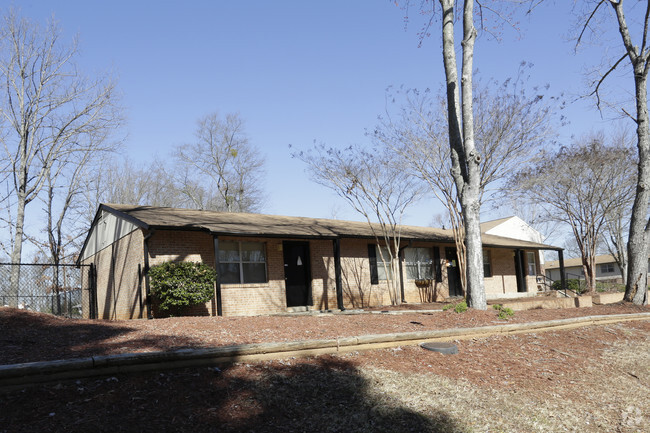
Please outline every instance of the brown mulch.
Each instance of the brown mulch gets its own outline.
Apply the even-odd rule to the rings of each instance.
[[[650,320],[573,329],[458,341],[459,355],[447,356],[410,346],[307,358],[236,364],[230,366],[125,374],[36,386],[0,394],[0,433],[44,431],[79,432],[95,431],[288,432],[314,431],[333,432],[560,432],[650,432],[650,412],[646,406],[650,380]],[[113,322],[69,319],[0,307],[0,364],[82,357],[92,355],[304,339],[492,325],[505,322],[497,319],[497,311],[436,312],[415,311],[404,314],[310,315],[251,317],[193,317]],[[509,324],[584,316],[650,312],[650,308],[619,304],[579,309],[517,311]]]
[[[515,316],[506,322],[497,318],[497,311],[493,309],[483,311],[469,310],[461,314],[452,311],[420,312],[414,311],[408,314],[370,313],[345,315],[341,314],[264,316],[246,317],[182,317],[148,320],[114,321],[70,319],[0,306],[0,365],[28,362],[76,358],[134,352],[145,352],[193,348],[203,348],[239,344],[321,339],[353,336],[454,328],[486,326],[507,323],[521,323],[587,316],[650,312],[650,308],[635,306],[631,304],[617,304],[578,309],[540,309],[516,312]],[[426,310],[427,304],[417,306]],[[430,309],[440,308],[432,304]]]

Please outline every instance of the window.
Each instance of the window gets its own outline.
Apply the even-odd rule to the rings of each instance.
[[[377,264],[378,280],[387,280],[388,278],[392,278],[392,272],[390,262],[390,255],[387,247],[383,246],[376,246],[377,250],[376,254],[377,260]]]
[[[432,268],[433,270],[432,250],[429,248],[406,248],[405,251],[406,279],[432,279],[433,277]]]
[[[225,284],[256,283],[263,283],[267,282],[266,265],[265,244],[254,242],[240,242],[227,241],[219,243],[220,281]]]
[[[529,276],[533,276],[537,275],[536,268],[535,252],[527,252],[527,266],[528,274]]]
[[[390,256],[386,247],[381,247],[381,248],[374,244],[368,244],[368,253],[370,268],[370,272],[371,284],[375,285],[379,283],[379,280],[387,280],[387,275],[392,276],[389,260],[390,262]],[[385,259],[386,263],[383,263]]]
[[[491,255],[489,250],[484,249],[483,252],[483,259],[484,273],[484,277],[492,277],[491,259]]]
[[[605,274],[608,273],[613,273],[615,272],[614,265],[613,263],[604,263],[600,265],[601,271],[601,273]]]

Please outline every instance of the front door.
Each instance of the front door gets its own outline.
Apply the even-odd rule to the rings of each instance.
[[[449,291],[449,296],[452,297],[459,296],[463,296],[461,280],[460,269],[458,263],[457,252],[456,248],[446,248],[445,251],[447,263],[447,271]]]
[[[310,267],[309,242],[292,242],[284,241],[283,246],[284,264],[286,295],[287,307],[306,306],[311,304],[311,282]]]

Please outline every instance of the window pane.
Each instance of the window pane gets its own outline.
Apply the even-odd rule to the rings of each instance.
[[[377,258],[378,280],[388,280],[387,276],[392,275],[390,264],[390,256],[388,251],[386,247],[382,246],[383,247],[377,247]]]
[[[417,263],[412,263],[414,262],[408,263],[407,261],[406,266],[406,275],[407,279],[419,279]]]
[[[418,253],[417,248],[406,248],[404,258],[405,256],[405,261],[408,263],[413,263],[418,261]]]
[[[432,260],[431,253],[431,249],[429,248],[417,248],[416,251],[417,249],[418,260],[421,262],[431,262]]]
[[[265,249],[263,243],[242,242],[242,261],[247,262],[265,262]]]
[[[243,265],[244,283],[266,283],[266,271],[264,263],[244,263]]]
[[[537,275],[536,274],[535,253],[533,252],[527,252],[528,275],[533,276]]]
[[[420,278],[423,279],[432,279],[433,277],[433,268],[432,263],[433,262],[429,261],[428,262],[424,262],[420,264]]]
[[[220,263],[220,273],[219,277],[221,283],[226,284],[235,284],[240,283],[240,279],[239,264],[235,263]]]
[[[239,262],[239,246],[238,242],[219,242],[219,258],[220,262]]]
[[[387,280],[387,274],[388,276],[392,275],[392,274],[389,262],[384,265],[379,259],[378,261],[378,267],[377,265],[378,271],[378,276],[379,280]]]

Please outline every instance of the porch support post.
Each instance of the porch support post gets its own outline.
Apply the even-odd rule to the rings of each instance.
[[[560,270],[561,290],[566,290],[567,286],[566,282],[566,278],[564,262],[563,251],[561,248],[559,251],[558,249],[558,257]]]
[[[216,276],[215,289],[216,294],[217,316],[223,316],[222,307],[222,297],[221,288],[220,275],[219,268],[220,270],[219,247],[219,239],[217,235],[214,235],[213,239],[214,241],[214,255]]]
[[[334,262],[335,270],[335,278],[337,301],[337,306],[339,310],[343,311],[345,310],[343,302],[342,284],[341,271],[341,265],[340,242],[340,238],[333,239]]]

